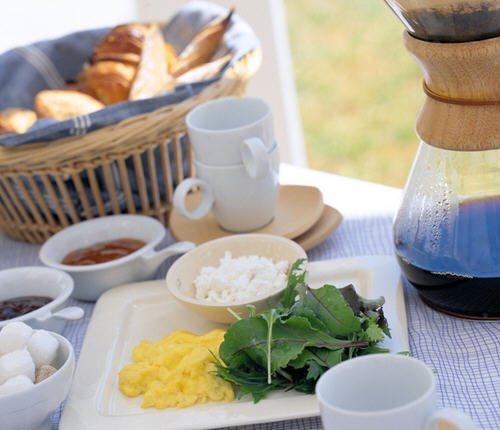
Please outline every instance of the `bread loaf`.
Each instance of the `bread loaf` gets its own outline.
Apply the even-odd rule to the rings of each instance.
[[[38,93],[34,101],[34,105],[36,113],[40,118],[50,118],[58,120],[65,120],[75,116],[86,114],[102,109],[105,106],[100,102],[91,96],[77,91],[61,90],[46,90]]]
[[[91,95],[106,105],[128,100],[130,90],[136,74],[137,66],[116,61],[100,61],[88,66],[87,66],[84,72],[83,77],[86,86]]]
[[[13,107],[4,110],[0,112],[0,135],[12,133],[24,133],[35,122],[37,118],[36,113],[31,110],[17,107]]]

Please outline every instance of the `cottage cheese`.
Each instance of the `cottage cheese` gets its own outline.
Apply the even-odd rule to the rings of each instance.
[[[271,295],[285,286],[287,281],[288,261],[280,261],[275,263],[270,259],[253,255],[232,259],[232,253],[227,250],[218,267],[208,266],[203,267],[194,282],[196,292],[195,298],[215,303],[223,303],[232,304],[252,300]]]

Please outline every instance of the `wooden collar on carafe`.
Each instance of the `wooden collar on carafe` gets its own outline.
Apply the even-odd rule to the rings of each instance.
[[[416,130],[419,137],[428,144],[445,149],[463,151],[492,150],[500,148],[500,37],[480,41],[457,43],[445,43],[427,42],[414,38],[405,31],[403,38],[405,46],[424,72],[424,91],[426,95],[416,122]]]

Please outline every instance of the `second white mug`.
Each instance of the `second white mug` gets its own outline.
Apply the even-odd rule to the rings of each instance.
[[[368,355],[345,361],[331,368],[322,375],[316,385],[316,393],[319,399],[322,420],[325,430],[363,429],[378,430],[398,429],[413,430],[436,430],[438,421],[451,423],[459,430],[478,430],[477,426],[460,410],[448,408],[438,409],[436,405],[434,376],[432,370],[421,361],[411,357],[388,353]]]
[[[271,151],[257,157],[258,160],[266,160],[263,164],[252,164],[253,155],[248,154],[248,163],[243,163],[227,166],[213,166],[202,163],[195,159],[194,161],[197,177],[185,179],[176,188],[173,201],[175,208],[179,214],[191,219],[198,219],[203,217],[212,209],[218,224],[227,231],[240,233],[253,231],[263,227],[272,221],[276,210],[279,194],[279,154],[276,142]],[[185,201],[187,195],[193,187],[199,187],[202,194],[202,199],[198,207],[191,211],[186,208]]]

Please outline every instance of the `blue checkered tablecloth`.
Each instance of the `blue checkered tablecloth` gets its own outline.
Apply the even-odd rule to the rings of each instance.
[[[437,312],[425,306],[412,287],[406,284],[405,291],[411,355],[420,359],[436,370],[439,405],[457,408],[467,413],[483,430],[500,430],[500,323],[461,320]],[[357,208],[349,211],[348,203],[341,203],[340,193],[344,193],[344,202],[366,197],[380,190],[381,195],[387,191],[385,187],[325,174],[306,169],[297,169],[292,176],[298,184],[302,178],[305,182],[320,181],[317,185],[324,191],[325,201],[343,212],[345,218],[337,231],[321,244],[308,252],[309,261],[324,260],[363,255],[393,254],[392,235],[393,207],[386,210],[357,212]],[[40,247],[12,240],[0,233],[0,269],[19,266],[40,265],[37,254]],[[72,300],[72,304],[77,304],[85,309],[86,314],[83,320],[67,324],[62,334],[72,342],[78,357],[93,309],[93,304]],[[312,418],[243,426],[236,429],[269,430],[322,429],[319,417]],[[161,268],[155,277],[162,278],[174,260],[170,259]],[[329,196],[328,189],[333,189],[339,194],[338,207]],[[52,416],[54,430],[58,428],[61,409]],[[387,196],[396,199],[401,191],[395,190]],[[164,244],[172,243],[174,239],[167,233]]]

